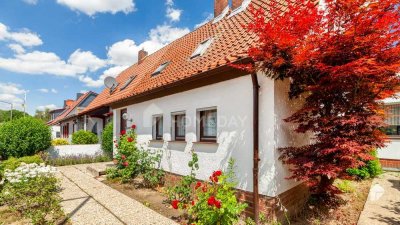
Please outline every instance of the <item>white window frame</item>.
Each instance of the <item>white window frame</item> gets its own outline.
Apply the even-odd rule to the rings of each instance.
[[[198,142],[213,142],[217,143],[218,135],[218,112],[217,107],[206,107],[208,108],[203,108],[197,109],[197,130],[196,128],[197,132]],[[202,127],[201,120],[201,113],[205,111],[216,111],[217,122],[215,131],[216,135],[215,138],[211,138],[205,137],[202,136],[202,132],[201,125]]]
[[[179,112],[175,112],[171,113],[171,128],[172,140],[177,141],[185,141],[186,139],[186,134],[187,126],[186,128],[187,123],[186,119],[187,119],[185,111],[181,111]],[[182,137],[177,138],[176,133],[176,116],[184,116],[185,118],[185,127],[183,139]]]
[[[161,114],[156,114],[158,115],[153,115],[152,132],[152,139],[155,140],[163,140],[164,126],[163,122],[164,124],[163,115]],[[157,124],[159,124],[158,118],[161,118],[161,125],[162,127],[161,136],[158,136],[158,129]]]
[[[204,55],[207,50],[210,46],[212,44],[213,40],[211,37],[210,39],[208,39],[204,41],[202,41],[196,49],[191,56],[191,59]]]

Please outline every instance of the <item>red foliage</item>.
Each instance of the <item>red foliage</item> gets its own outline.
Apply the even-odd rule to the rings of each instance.
[[[291,165],[292,178],[307,181],[315,193],[332,193],[336,191],[332,184],[335,178],[347,178],[346,169],[363,165],[362,161],[371,159],[369,152],[375,148],[384,146],[385,135],[382,131],[384,112],[378,100],[392,96],[399,87],[399,77],[395,74],[400,71],[400,10],[398,0],[382,0],[378,1],[360,0],[347,1],[343,0],[325,0],[325,4],[317,6],[311,1],[289,1],[284,4],[273,1],[268,2],[268,13],[263,9],[251,9],[254,19],[246,27],[250,33],[255,33],[258,39],[257,43],[247,51],[255,64],[235,66],[248,70],[265,72],[268,77],[275,79],[290,79],[290,98],[301,98],[305,105],[284,121],[298,124],[296,132],[303,133],[309,132],[314,134],[315,139],[312,144],[299,147],[281,148],[281,161]]]

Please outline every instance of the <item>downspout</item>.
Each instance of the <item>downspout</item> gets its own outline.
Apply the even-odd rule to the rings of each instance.
[[[257,73],[251,74],[253,89],[253,189],[254,219],[256,224],[260,223],[259,222],[259,185],[259,160],[260,162],[259,155],[259,89],[260,87],[258,82]]]

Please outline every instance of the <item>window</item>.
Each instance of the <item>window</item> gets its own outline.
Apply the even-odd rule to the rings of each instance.
[[[388,125],[388,126],[385,130],[387,135],[392,136],[400,136],[400,104],[398,105],[391,105],[385,106],[385,108],[387,116],[386,122]]]
[[[204,41],[201,43],[200,44],[194,52],[191,57],[191,59],[199,56],[202,56],[206,51],[211,44],[212,43],[212,39],[207,39],[209,40]]]
[[[177,114],[173,115],[172,122],[173,120],[173,124],[174,134],[175,140],[185,141],[185,134],[186,118],[185,114],[181,113],[182,114]]]
[[[200,141],[209,142],[216,142],[217,132],[217,111],[216,109],[212,109],[210,110],[206,110],[200,111]]]
[[[163,119],[162,115],[158,115],[153,117],[153,139],[158,140],[162,140],[163,138]]]
[[[126,130],[127,126],[127,122],[123,117],[124,114],[127,113],[127,109],[122,109],[120,112],[120,132],[123,132],[121,131]]]
[[[170,62],[166,62],[162,64],[155,70],[157,71],[153,72],[152,76],[155,76],[159,74],[168,66]]]
[[[124,90],[136,77],[136,75],[130,77],[129,78],[120,89],[120,90]]]

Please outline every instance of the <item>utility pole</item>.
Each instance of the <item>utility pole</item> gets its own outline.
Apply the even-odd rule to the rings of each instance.
[[[27,95],[27,91],[25,91],[24,94],[24,99],[23,106],[24,112],[23,117],[25,117],[26,111],[26,103]]]

